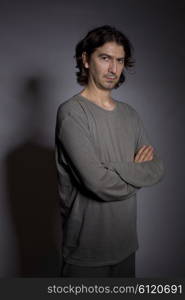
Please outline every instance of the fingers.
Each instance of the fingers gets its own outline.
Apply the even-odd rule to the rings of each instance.
[[[147,150],[147,146],[145,145],[141,147],[137,153],[135,157],[135,161],[140,162],[141,158],[141,156],[144,152],[146,148]]]
[[[139,162],[148,161],[153,159],[153,150],[154,150],[152,146],[149,146],[145,145],[141,147],[137,153],[134,160],[135,162]]]
[[[147,146],[142,152],[140,156],[140,160],[142,161],[146,161],[148,156],[150,157],[153,151],[153,148],[151,146]]]
[[[145,145],[141,147],[137,153],[135,157],[135,160],[138,161],[139,161],[142,154],[145,150],[147,146]]]
[[[144,158],[144,161],[148,161],[153,159],[153,149],[151,146],[151,149],[149,149]]]
[[[145,152],[142,154],[141,161],[147,161],[153,159],[153,149],[150,145],[146,150],[145,148]]]

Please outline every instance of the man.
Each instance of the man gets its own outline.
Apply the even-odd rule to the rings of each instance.
[[[106,25],[90,31],[76,46],[77,76],[77,82],[85,87],[79,94],[75,95],[60,105],[57,112],[56,133],[56,161],[61,212],[63,223],[63,243],[62,247],[63,261],[62,276],[67,277],[135,277],[135,253],[138,248],[136,217],[136,193],[142,187],[150,186],[157,183],[162,179],[164,171],[163,164],[155,150],[150,144],[142,122],[137,112],[129,104],[113,99],[111,95],[111,91],[125,81],[124,71],[133,65],[131,44],[125,35],[113,27]]]

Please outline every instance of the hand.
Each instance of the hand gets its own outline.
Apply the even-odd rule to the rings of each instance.
[[[153,152],[154,150],[152,146],[149,146],[145,145],[143,146],[142,146],[136,154],[134,160],[134,162],[141,163],[139,162],[149,161],[153,159]]]

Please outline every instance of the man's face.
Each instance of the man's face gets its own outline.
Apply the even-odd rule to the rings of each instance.
[[[124,67],[124,59],[125,53],[123,48],[124,47],[114,42],[107,42],[102,46],[96,49],[92,54],[89,62],[86,56],[84,56],[84,63],[85,67],[89,69],[89,79],[88,84],[90,83],[101,89],[108,90],[112,90],[119,80],[119,79]]]

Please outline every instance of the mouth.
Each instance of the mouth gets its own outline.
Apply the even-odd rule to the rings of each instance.
[[[116,77],[110,77],[112,76],[108,77],[110,76],[106,76],[106,79],[110,81],[112,81],[116,79]]]

